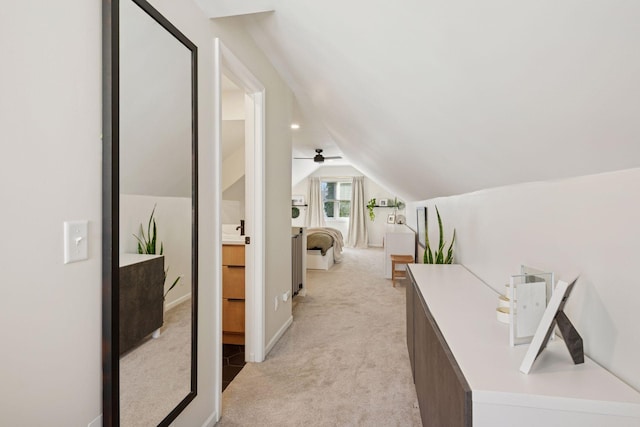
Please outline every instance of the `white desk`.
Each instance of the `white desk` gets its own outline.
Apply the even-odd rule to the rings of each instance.
[[[385,230],[384,240],[385,272],[385,278],[391,279],[392,275],[390,255],[394,254],[401,255],[408,255],[415,256],[415,233],[405,225],[397,224],[387,224]],[[398,266],[398,270],[404,270],[404,265]]]
[[[508,326],[496,321],[495,310],[497,293],[488,287],[461,265],[435,265],[413,264],[409,266],[414,298],[413,311],[421,307],[421,301],[427,305],[427,316],[436,323],[471,391],[472,418],[474,427],[488,427],[513,426],[526,427],[551,426],[640,427],[640,393],[585,356],[585,364],[574,365],[561,339],[556,339],[542,352],[529,375],[519,373],[519,367],[529,345],[510,347],[508,343]]]

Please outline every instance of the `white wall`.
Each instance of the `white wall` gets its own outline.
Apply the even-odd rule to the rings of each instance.
[[[192,134],[191,105],[191,52],[132,1],[122,1],[120,5],[120,138],[120,188],[122,193],[182,197],[190,197],[192,193]]]
[[[4,66],[0,68],[0,122],[0,192],[3,202],[0,230],[0,269],[3,281],[0,309],[1,374],[0,387],[0,425],[85,426],[101,412],[101,139],[101,2],[70,0],[54,3],[27,0],[7,3],[0,17],[0,53]],[[89,260],[63,265],[63,220],[89,219]]]
[[[392,208],[374,208],[375,219],[372,223],[367,215],[368,239],[370,246],[382,246],[385,227],[387,219],[387,215],[396,212],[405,214],[404,210],[395,210]],[[355,168],[351,166],[322,166],[309,175],[309,177],[319,177],[323,178],[334,177],[344,177],[363,176],[363,174]],[[374,197],[378,200],[386,198],[393,200],[396,196],[377,182],[365,176],[364,183],[364,187],[365,199],[367,202]],[[307,203],[309,198],[308,183],[308,179],[303,179],[292,188],[292,194],[296,194],[304,195]],[[341,230],[346,240],[348,229],[348,221],[338,221],[327,220],[326,225]]]
[[[240,151],[244,156],[245,136],[245,93],[238,88],[234,90],[224,90],[225,82],[231,82],[223,75],[221,111],[222,120],[221,127],[221,155],[224,162],[235,152]]]
[[[240,224],[240,219],[244,216],[241,216],[240,211],[240,201],[226,200],[223,199],[221,205],[221,224]]]
[[[222,167],[221,181],[222,183],[222,190],[225,191],[242,177],[245,175],[245,154],[244,145],[234,151],[226,158],[224,160]]]
[[[279,305],[278,311],[274,311],[274,297],[279,296],[291,288],[291,267],[290,244],[291,218],[290,211],[291,199],[291,137],[292,93],[275,70],[269,61],[256,46],[252,38],[243,30],[237,18],[224,18],[212,21],[211,27],[213,35],[218,35],[226,47],[230,49],[265,87],[266,114],[265,165],[265,267],[265,345],[269,343],[276,334],[291,317],[291,299]]]
[[[245,178],[243,175],[239,180],[225,190],[223,192],[223,201],[234,201],[238,203],[238,218],[232,223],[239,223],[239,220],[245,218]]]
[[[5,284],[0,305],[0,329],[2,378],[0,385],[0,425],[86,426],[101,413],[101,125],[101,2],[72,0],[52,3],[29,0],[8,4],[0,16],[0,50],[5,67],[0,67],[0,127],[2,131],[0,179],[3,202],[0,248],[0,269]],[[220,327],[212,305],[219,285],[219,272],[211,261],[220,257],[214,239],[219,229],[218,208],[214,202],[215,182],[212,118],[213,111],[212,68],[213,36],[218,35],[267,85],[267,237],[267,296],[290,286],[290,258],[281,256],[280,247],[290,248],[290,117],[291,94],[249,38],[230,21],[213,25],[191,1],[151,0],[152,4],[198,46],[199,140],[199,280],[198,396],[175,421],[174,426],[200,426],[213,415],[219,379],[213,378],[220,361],[216,356],[215,329]],[[89,219],[89,260],[63,265],[63,220]],[[291,317],[290,305],[282,304],[277,314],[267,313],[267,340]]]
[[[517,274],[521,264],[555,272],[556,279],[571,280],[576,276],[581,275],[566,307],[566,312],[583,338],[586,352],[590,357],[640,391],[640,371],[637,364],[640,359],[640,342],[638,331],[640,312],[637,307],[640,296],[636,264],[640,256],[640,225],[640,203],[637,196],[640,185],[640,168],[558,181],[529,183],[413,203],[408,206],[409,225],[415,227],[415,207],[427,205],[431,243],[438,237],[434,206],[438,206],[444,223],[447,239],[451,236],[452,228],[456,227],[457,239],[455,247],[456,262],[464,264],[495,290],[501,291],[511,274]]]
[[[223,99],[221,112],[223,121],[244,121],[245,117],[245,93],[241,89],[236,87],[235,89],[223,89],[222,94]]]

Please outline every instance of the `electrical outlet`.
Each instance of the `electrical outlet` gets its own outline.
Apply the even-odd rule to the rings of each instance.
[[[279,298],[276,296],[274,300],[274,311],[277,311],[278,308]]]

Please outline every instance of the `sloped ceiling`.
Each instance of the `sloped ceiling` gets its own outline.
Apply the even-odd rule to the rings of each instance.
[[[303,136],[294,136],[294,151],[318,147],[341,152],[355,167],[407,200],[416,200],[517,183],[590,174],[640,166],[640,54],[640,2],[614,0],[517,2],[493,0],[411,1],[397,2],[362,0],[342,1],[272,0],[273,12],[233,18],[248,30],[295,93],[300,123],[311,131]]]
[[[244,103],[245,93],[228,78],[223,74],[221,79],[222,93],[222,100],[221,104],[222,112],[221,143],[221,152],[223,161],[238,150],[244,150],[245,140],[245,118]]]
[[[133,2],[122,2],[120,10],[120,92],[119,115],[120,132],[119,137],[119,176],[121,193],[128,194],[189,198],[192,194],[192,169],[191,60],[190,51]]]

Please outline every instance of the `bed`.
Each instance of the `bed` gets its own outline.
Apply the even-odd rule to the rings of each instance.
[[[337,229],[329,227],[320,227],[318,228],[309,228],[307,231],[307,269],[315,269],[326,270],[330,269],[333,264],[341,262],[344,243],[342,233]]]

